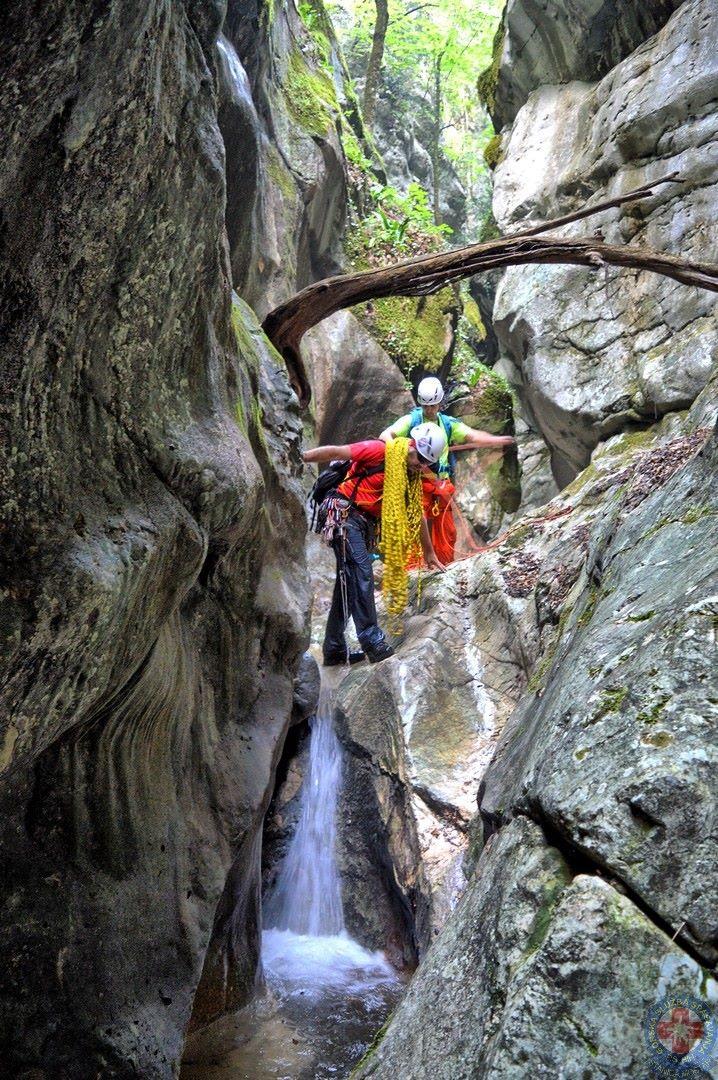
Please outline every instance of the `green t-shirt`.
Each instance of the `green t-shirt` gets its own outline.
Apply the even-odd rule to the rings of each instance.
[[[449,448],[453,445],[464,443],[470,431],[469,427],[456,418],[439,412],[435,422],[446,431],[448,426],[448,434],[447,445],[438,462],[438,471],[440,476],[446,476],[450,475],[449,454]],[[412,419],[416,411],[401,417],[392,424],[388,429],[393,437],[408,437],[411,429],[418,423],[427,422],[422,409],[420,420],[412,424]]]

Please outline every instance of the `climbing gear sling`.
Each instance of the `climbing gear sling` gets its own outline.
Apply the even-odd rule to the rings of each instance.
[[[351,496],[338,495],[337,488],[346,480],[351,464],[349,460],[331,461],[329,467],[320,473],[309,494],[307,500],[312,507],[311,529],[316,532],[325,536],[326,541],[331,544],[331,535],[327,535],[327,521],[328,515],[336,516],[337,507],[336,502],[339,498],[353,506],[361,480],[384,471],[384,464],[361,470],[352,477],[355,483]]]

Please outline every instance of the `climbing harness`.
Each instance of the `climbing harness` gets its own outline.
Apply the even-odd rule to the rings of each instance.
[[[384,471],[384,464],[361,470],[353,474],[350,479],[356,481],[350,497],[338,494],[337,489],[347,478],[351,464],[349,460],[331,461],[329,467],[320,473],[307,498],[308,502],[312,507],[311,529],[322,536],[331,547],[332,538],[331,525],[338,512],[337,499],[344,500],[351,508],[354,504],[361,480]],[[330,524],[326,524],[330,515]]]

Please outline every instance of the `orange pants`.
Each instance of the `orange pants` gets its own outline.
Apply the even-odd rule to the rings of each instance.
[[[435,499],[428,521],[430,534],[435,553],[438,559],[442,564],[447,565],[453,561],[457,532],[451,503],[442,503],[439,499]]]

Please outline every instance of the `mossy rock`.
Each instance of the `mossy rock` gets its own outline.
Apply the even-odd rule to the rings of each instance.
[[[485,474],[487,483],[492,497],[505,513],[512,514],[517,511],[521,500],[521,470],[516,447],[508,446],[503,452],[500,460],[492,462],[486,467]]]
[[[489,113],[493,116],[496,104],[496,94],[505,39],[505,27],[503,19],[494,37],[492,52],[492,61],[489,67],[480,74],[477,80],[477,92],[480,100]]]
[[[503,376],[476,360],[470,371],[462,373],[468,387],[466,393],[450,405],[449,411],[470,426],[496,434],[504,434],[513,432],[513,400],[508,382]]]
[[[496,133],[489,141],[486,146],[483,153],[484,160],[488,168],[493,170],[500,164],[504,157],[502,150],[502,136]]]
[[[284,95],[289,116],[307,134],[318,137],[326,137],[340,111],[334,86],[328,74],[323,70],[312,70],[309,62],[298,47],[289,54],[284,85]]]
[[[447,315],[457,306],[454,294],[449,288],[427,298],[398,297],[394,296],[374,301],[370,306],[364,306],[354,311],[405,376],[409,377],[415,369],[428,372],[439,372],[445,360],[450,343],[450,332]]]
[[[267,173],[274,186],[279,190],[284,198],[288,200],[296,200],[298,196],[298,190],[290,170],[285,165],[275,147],[269,146],[267,157]]]

